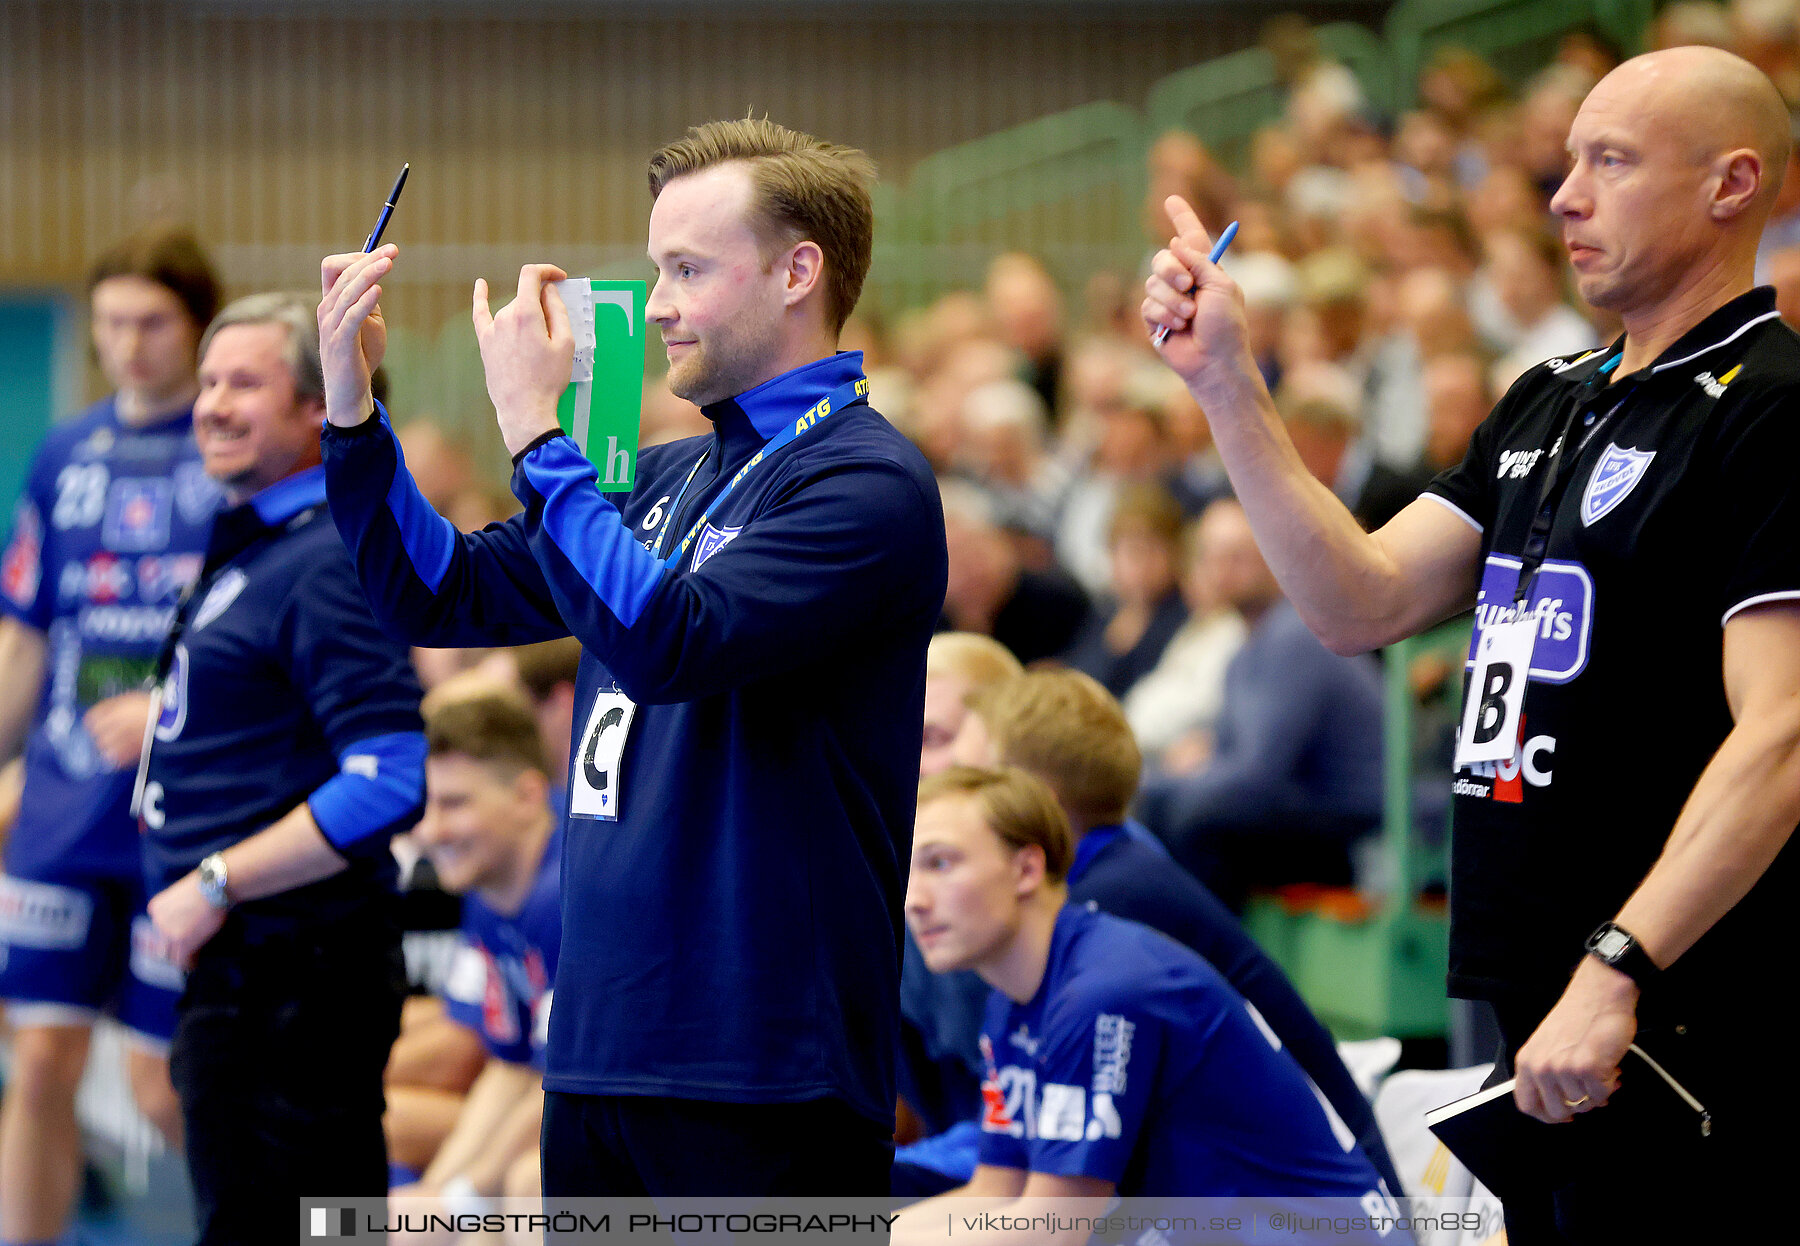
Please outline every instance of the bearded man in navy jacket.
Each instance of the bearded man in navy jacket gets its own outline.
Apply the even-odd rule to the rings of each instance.
[[[891,1154],[902,908],[922,718],[924,652],[946,588],[944,533],[936,486],[922,456],[867,404],[860,355],[835,350],[870,261],[872,165],[864,155],[759,120],[703,125],[652,157],[649,252],[657,277],[646,311],[666,342],[671,390],[703,406],[713,433],[643,451],[630,494],[603,496],[593,466],[557,425],[555,404],[570,375],[573,341],[550,264],[522,268],[516,300],[495,315],[478,280],[473,317],[522,515],[461,535],[422,500],[367,382],[386,340],[376,304],[397,249],[327,258],[320,316],[329,385],[325,457],[332,510],[376,613],[395,634],[432,646],[518,644],[574,634],[582,643],[563,868],[563,949],[545,1071],[545,1195],[884,1193]]]

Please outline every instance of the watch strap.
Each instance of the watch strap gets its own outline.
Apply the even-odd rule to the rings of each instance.
[[[1661,973],[1660,968],[1653,962],[1636,937],[1613,922],[1609,921],[1601,924],[1586,941],[1586,952],[1629,977],[1641,988],[1647,988]]]

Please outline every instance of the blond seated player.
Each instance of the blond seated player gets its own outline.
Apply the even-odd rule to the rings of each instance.
[[[441,702],[426,717],[427,812],[413,834],[446,890],[464,896],[463,942],[446,986],[445,1018],[477,1035],[491,1057],[461,1100],[454,1122],[418,1182],[391,1192],[399,1210],[484,1211],[520,1187],[526,1169],[534,1169],[543,1104],[542,1063],[560,941],[561,830],[548,805],[548,782],[534,716],[524,699],[493,691]]]
[[[971,968],[993,987],[981,1040],[985,1069],[980,1164],[964,1187],[915,1206],[895,1227],[895,1242],[938,1241],[949,1214],[974,1207],[1028,1215],[1057,1200],[1139,1195],[1241,1195],[1288,1205],[1293,1199],[1322,1198],[1338,1210],[1382,1211],[1389,1206],[1373,1166],[1349,1138],[1340,1139],[1302,1073],[1219,974],[1188,949],[1145,927],[1067,902],[1066,874],[1075,850],[1068,823],[1050,787],[1021,769],[987,770],[958,766],[921,784],[906,918],[933,970]],[[965,1227],[975,1242],[1026,1240],[989,1223]]]

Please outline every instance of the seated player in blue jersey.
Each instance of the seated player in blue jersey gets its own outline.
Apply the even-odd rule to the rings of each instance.
[[[1115,1194],[1333,1200],[1328,1206],[1359,1215],[1391,1214],[1374,1167],[1350,1138],[1338,1136],[1302,1073],[1235,991],[1201,958],[1154,930],[1067,902],[1066,876],[1075,852],[1066,817],[1046,784],[1018,768],[996,771],[957,766],[921,785],[907,902],[907,920],[928,963],[937,971],[971,967],[994,987],[981,1040],[986,1069],[980,1163],[968,1184],[941,1199],[966,1198],[1029,1215],[1040,1199],[1108,1199]],[[936,1238],[952,1205],[932,1200],[903,1215],[895,1241]],[[1338,1240],[1396,1241],[1404,1235],[1350,1234]]]
[[[1102,912],[1145,924],[1193,950],[1215,968],[1256,1011],[1358,1141],[1392,1191],[1401,1188],[1372,1109],[1341,1060],[1334,1041],[1278,965],[1254,941],[1220,899],[1176,861],[1148,831],[1125,817],[1141,776],[1142,756],[1120,703],[1094,679],[1074,670],[1036,670],[974,691],[952,752],[958,762],[976,766],[1019,766],[1049,784],[1070,823],[1076,846],[1067,879],[1072,903],[1097,905]]]
[[[430,1196],[433,1208],[459,1213],[488,1210],[492,1199],[514,1191],[521,1177],[534,1186],[543,1102],[542,1067],[560,937],[561,828],[549,806],[546,767],[533,716],[521,698],[487,691],[436,704],[427,714],[426,814],[412,833],[446,890],[464,896],[463,940],[445,988],[447,1016],[479,1035],[491,1057],[462,1100],[460,1113],[418,1183],[394,1189],[393,1196]],[[422,1201],[405,1209],[425,1210]]]
[[[899,1070],[898,1150],[892,1175],[892,1193],[903,1196],[935,1193],[965,1180],[974,1163],[973,1125],[979,1102],[980,1058],[976,1040],[989,987],[971,972],[935,974],[927,968],[910,934],[904,944],[901,983],[901,1044]],[[990,637],[965,631],[935,634],[927,650],[924,718],[918,777],[927,778],[953,765],[952,749],[967,712],[966,699],[973,690],[1022,674],[1022,666],[1009,650]]]
[[[92,340],[98,364],[115,391],[47,434],[27,474],[0,573],[0,763],[23,748],[23,787],[0,878],[0,993],[13,1026],[12,1053],[0,1115],[0,1241],[12,1246],[56,1240],[68,1225],[81,1164],[75,1100],[97,1014],[110,1011],[130,1033],[127,1061],[135,1100],[174,1148],[181,1146],[180,1118],[165,1059],[182,973],[164,955],[147,917],[136,824],[126,811],[148,703],[142,691],[177,597],[196,574],[219,494],[202,470],[191,432],[198,341],[219,304],[219,282],[196,242],[186,234],[155,228],[123,241],[100,257],[89,280]]]

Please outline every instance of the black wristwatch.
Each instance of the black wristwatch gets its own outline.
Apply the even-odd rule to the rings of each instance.
[[[1588,939],[1585,946],[1587,953],[1631,978],[1642,989],[1646,988],[1662,973],[1632,934],[1610,921],[1601,924]]]

